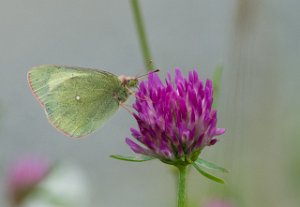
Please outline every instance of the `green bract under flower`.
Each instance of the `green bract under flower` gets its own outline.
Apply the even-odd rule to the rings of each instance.
[[[149,74],[148,80],[140,83],[139,88],[136,94],[136,101],[133,106],[136,111],[134,116],[138,124],[139,130],[131,128],[132,135],[138,142],[126,137],[126,142],[135,153],[157,158],[166,163],[174,165],[187,165],[193,163],[198,157],[202,149],[206,146],[214,145],[217,141],[215,137],[224,133],[225,129],[221,128],[217,128],[217,114],[216,110],[212,109],[213,97],[213,89],[211,80],[207,80],[204,86],[196,71],[189,72],[188,78],[184,78],[180,70],[176,68],[174,81],[173,82],[169,73],[165,84],[162,83],[157,74],[153,73]]]

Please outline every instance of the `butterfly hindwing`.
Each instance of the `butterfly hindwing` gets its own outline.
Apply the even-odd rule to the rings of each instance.
[[[43,107],[45,108],[48,118],[52,125],[67,135],[74,137],[81,137],[89,134],[96,130],[103,122],[113,114],[114,114],[119,107],[119,102],[115,96],[121,89],[123,87],[117,76],[114,75],[105,71],[75,67],[59,66],[44,65],[33,68],[28,74],[28,80],[33,92]]]

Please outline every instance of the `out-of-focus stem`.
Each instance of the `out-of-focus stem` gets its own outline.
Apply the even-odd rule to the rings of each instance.
[[[143,55],[145,67],[146,67],[147,71],[150,71],[154,69],[155,68],[153,62],[150,51],[149,47],[145,30],[142,16],[138,0],[131,0],[131,4],[134,17],[138,35],[139,35],[139,39]]]

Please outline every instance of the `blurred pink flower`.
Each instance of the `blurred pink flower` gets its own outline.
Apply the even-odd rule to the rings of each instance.
[[[24,197],[26,197],[34,188],[41,180],[43,180],[49,171],[49,164],[47,161],[37,157],[31,156],[26,156],[28,157],[23,157],[12,164],[12,165],[8,172],[7,181],[7,186],[10,199],[12,203],[20,203]]]
[[[202,206],[207,207],[234,207],[234,205],[228,201],[224,200],[214,199],[216,200],[212,200],[208,202],[204,205]]]

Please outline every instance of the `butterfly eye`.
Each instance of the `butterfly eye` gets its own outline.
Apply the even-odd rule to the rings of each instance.
[[[129,79],[127,85],[130,87],[136,87],[138,83],[138,80],[136,79],[131,79],[130,81]]]

